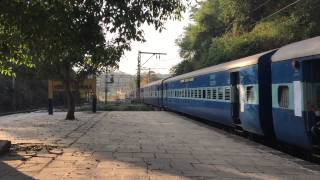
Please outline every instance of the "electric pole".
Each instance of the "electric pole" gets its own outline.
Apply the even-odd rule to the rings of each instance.
[[[110,84],[114,83],[114,74],[111,74],[109,79],[108,73],[108,71],[105,76],[105,104],[107,104],[108,98],[108,84]]]
[[[147,63],[153,56],[155,56],[160,59],[161,54],[162,55],[166,55],[166,53],[152,52],[146,52],[138,51],[138,59],[137,76],[137,85],[136,92],[137,100],[140,101],[140,90],[141,74],[141,58],[142,54],[148,54],[152,56],[143,64],[143,65]]]

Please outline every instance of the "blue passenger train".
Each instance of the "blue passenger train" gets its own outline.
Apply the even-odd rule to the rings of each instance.
[[[187,114],[205,119],[228,126],[242,129],[247,132],[293,145],[312,151],[315,147],[319,146],[320,112],[320,36],[314,38],[287,45],[278,49],[202,69],[181,75],[157,81],[149,84],[143,87],[140,92],[142,101],[147,104]]]

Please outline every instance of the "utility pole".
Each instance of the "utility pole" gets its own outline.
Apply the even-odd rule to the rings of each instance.
[[[16,89],[15,91],[16,87],[15,89],[16,83],[15,77],[12,73],[12,80],[11,78],[12,86],[12,107],[13,111],[16,111]],[[14,71],[14,67],[12,64],[12,71]]]
[[[148,75],[148,83],[150,83],[151,77],[151,68],[149,68]]]
[[[108,99],[107,101],[108,95],[108,84],[110,84],[114,83],[114,76],[112,73],[110,76],[110,80],[108,77],[108,73],[106,73],[105,78],[105,104],[107,104]]]
[[[138,51],[138,59],[137,76],[137,86],[136,90],[137,100],[140,101],[140,91],[141,75],[141,58],[142,54],[146,54],[151,55],[151,56],[142,66],[145,64],[154,56],[158,57],[160,60],[160,56],[162,55],[166,55],[166,53],[152,52],[146,52]]]

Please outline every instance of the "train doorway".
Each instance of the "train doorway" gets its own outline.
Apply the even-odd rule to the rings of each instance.
[[[302,68],[303,76],[302,74],[304,85],[303,90],[305,98],[303,96],[306,111],[305,115],[305,119],[307,126],[307,132],[311,132],[311,137],[314,145],[317,145],[317,150],[319,154],[320,152],[320,97],[320,62],[319,58],[314,60],[309,60],[301,62],[296,62],[293,64],[296,71],[300,71],[301,67]]]
[[[240,73],[238,72],[231,72],[230,77],[231,84],[232,88],[232,112],[231,110],[234,125],[239,126],[241,125],[240,114],[240,94],[239,90],[240,86]]]

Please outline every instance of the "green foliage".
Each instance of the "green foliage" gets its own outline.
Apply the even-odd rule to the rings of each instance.
[[[107,68],[113,68],[118,66],[118,63],[125,50],[130,49],[130,44],[132,40],[140,41],[144,41],[144,33],[141,26],[146,23],[153,26],[160,31],[163,29],[163,23],[169,19],[176,19],[180,17],[180,13],[185,8],[182,0],[159,1],[151,0],[96,0],[92,1],[74,0],[69,1],[63,0],[1,0],[0,5],[0,58],[2,63],[0,65],[0,72],[5,75],[10,75],[15,68],[11,67],[22,65],[31,66],[35,64],[47,77],[59,79],[63,80],[67,94],[68,105],[69,109],[67,119],[74,119],[74,99],[71,90],[72,81],[76,83],[82,81],[90,75],[95,75],[106,71]]]
[[[289,43],[318,35],[320,32],[320,12],[317,10],[320,6],[319,2],[312,0],[301,1],[300,3],[278,12],[277,11],[293,2],[288,0],[278,1],[271,0],[262,2],[258,0],[246,0],[242,1],[226,0],[208,0],[199,4],[199,8],[194,11],[192,16],[195,22],[187,27],[182,38],[177,40],[177,43],[180,47],[180,55],[184,60],[172,69],[173,74],[180,74],[205,67],[251,55],[261,52],[277,48]]]
[[[10,66],[12,61],[19,65],[24,64],[30,66],[32,60],[47,73],[56,74],[63,79],[69,78],[71,69],[76,68],[76,75],[80,79],[90,74],[94,74],[103,71],[109,67],[116,67],[124,51],[130,48],[131,40],[144,41],[142,26],[145,23],[154,25],[156,29],[162,30],[164,21],[170,18],[179,18],[181,11],[185,9],[182,1],[163,1],[141,0],[125,1],[127,0],[105,0],[89,1],[75,0],[71,1],[59,0],[35,0],[31,1],[13,0],[3,0],[0,4],[0,39],[2,43],[0,47],[2,63],[1,68],[3,73],[7,74],[11,72]],[[90,63],[87,62],[90,57]]]

